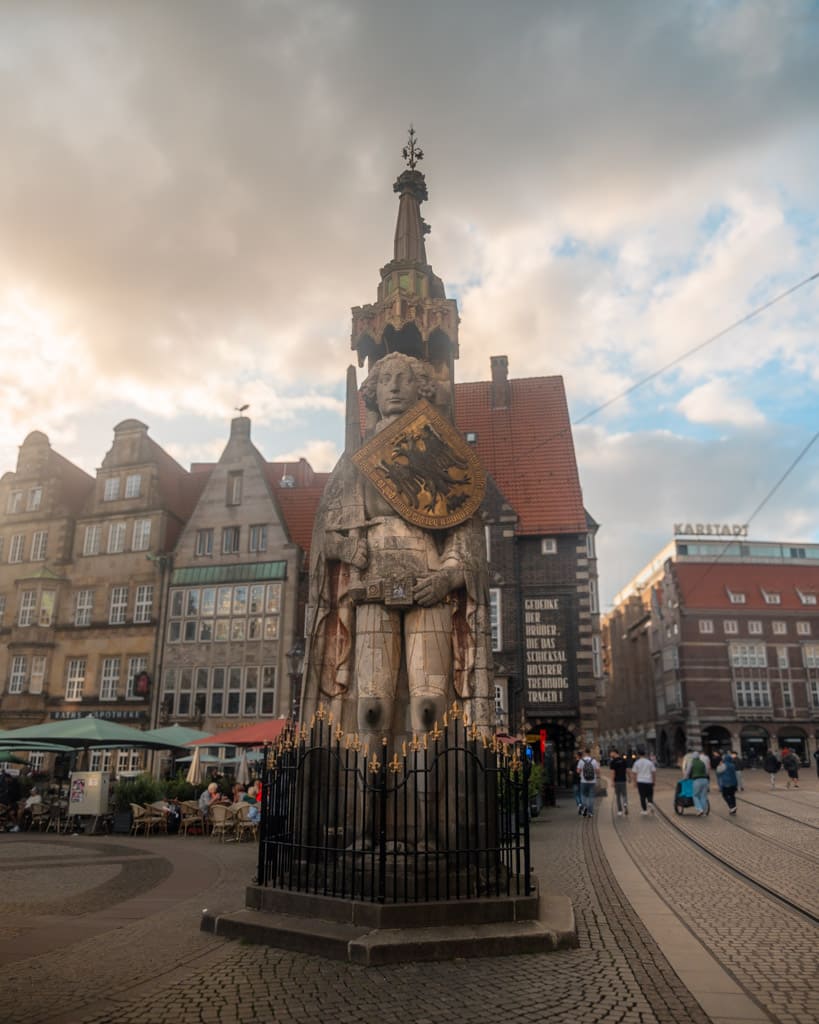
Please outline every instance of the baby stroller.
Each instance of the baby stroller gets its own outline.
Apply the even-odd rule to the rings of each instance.
[[[693,794],[693,781],[687,778],[678,781],[675,788],[674,801],[674,811],[678,814],[683,814],[686,808],[694,807]],[[706,793],[705,804],[705,814],[710,814],[710,802]]]

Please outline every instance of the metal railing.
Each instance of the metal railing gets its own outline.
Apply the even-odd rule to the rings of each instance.
[[[259,885],[313,894],[385,903],[471,899],[490,896],[531,895],[529,835],[529,763],[516,747],[509,748],[467,724],[455,705],[442,725],[391,750],[385,742],[374,752],[363,747],[356,736],[345,735],[320,708],[310,727],[286,731],[275,748],[268,750],[263,788],[258,875]]]

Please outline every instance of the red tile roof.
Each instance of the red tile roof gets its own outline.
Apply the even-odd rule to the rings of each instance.
[[[303,487],[276,487],[275,495],[291,540],[302,548],[309,560],[310,545],[315,514],[329,474],[315,473],[312,486]]]
[[[477,435],[476,449],[480,459],[518,515],[517,533],[539,535],[586,532],[587,526],[563,381],[559,376],[509,379],[509,408],[492,408],[492,383],[487,381],[455,384],[456,424],[464,434],[473,430]]]
[[[683,605],[689,609],[704,608],[736,612],[766,612],[774,616],[777,611],[799,611],[809,615],[819,613],[819,605],[805,605],[798,593],[819,595],[819,566],[791,564],[732,563],[719,561],[708,563],[674,563]],[[780,604],[771,604],[766,602],[763,592],[780,595]],[[731,601],[729,592],[745,594],[745,602],[740,604]]]

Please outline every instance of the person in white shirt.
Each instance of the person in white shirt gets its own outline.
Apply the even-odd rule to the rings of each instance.
[[[577,764],[576,769],[580,782],[581,809],[583,817],[593,817],[595,796],[599,777],[600,766],[597,760],[591,756],[591,749],[587,747]]]
[[[641,815],[654,814],[653,794],[656,771],[656,766],[645,754],[644,750],[638,750],[639,756],[631,768],[632,775],[636,782],[641,806]]]

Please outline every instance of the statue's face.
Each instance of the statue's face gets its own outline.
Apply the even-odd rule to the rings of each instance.
[[[376,387],[376,395],[378,408],[382,417],[400,415],[412,406],[418,400],[418,386],[411,369],[398,363],[381,368]]]

